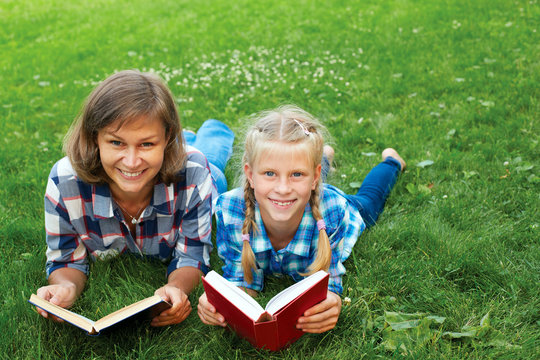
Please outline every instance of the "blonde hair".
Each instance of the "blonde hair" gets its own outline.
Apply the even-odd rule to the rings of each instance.
[[[322,161],[324,141],[326,130],[319,121],[307,112],[293,105],[284,105],[272,110],[263,111],[253,116],[253,124],[246,133],[242,160],[242,164],[247,164],[251,166],[258,161],[262,153],[267,150],[265,145],[269,142],[275,142],[280,141],[305,146],[309,160],[313,165],[314,170]],[[329,239],[325,229],[320,229],[319,234],[316,257],[309,267],[307,273],[300,275],[308,275],[320,270],[328,270],[331,262],[331,251]],[[243,237],[258,231],[255,219],[255,192],[245,176],[243,180],[244,198],[246,206],[245,219],[242,228]],[[244,240],[243,245],[241,261],[245,279],[248,284],[253,282],[253,272],[256,268],[255,256],[248,240]],[[323,220],[319,205],[319,198],[321,183],[321,176],[319,182],[311,194],[309,201],[313,216],[316,221]]]
[[[109,178],[106,174],[101,163],[97,141],[98,132],[118,120],[118,129],[126,123],[135,120],[141,116],[148,116],[161,120],[165,128],[167,140],[162,167],[158,175],[158,180],[162,181],[168,185],[176,180],[177,174],[184,166],[186,154],[182,145],[182,131],[176,107],[171,92],[162,80],[155,75],[134,70],[125,70],[112,75],[96,87],[88,97],[79,117],[72,124],[64,140],[64,150],[78,176],[85,182],[92,184],[100,184],[108,182]]]

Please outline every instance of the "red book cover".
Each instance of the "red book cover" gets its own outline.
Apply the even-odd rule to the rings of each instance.
[[[203,277],[203,285],[209,302],[216,307],[217,311],[222,314],[230,327],[239,335],[245,338],[257,348],[265,348],[273,351],[277,351],[300,338],[305,332],[296,329],[297,320],[309,308],[326,299],[329,275],[323,271],[313,278],[316,282],[309,285],[309,288],[305,289],[291,301],[276,311],[271,315],[259,306],[262,314],[258,317],[247,315],[251,312],[245,310],[251,305],[247,304],[240,306],[236,305],[224,294],[216,289],[217,285],[213,286]],[[237,288],[234,284],[229,283],[233,287]],[[281,293],[275,297],[280,297]],[[221,279],[226,280],[218,275]]]

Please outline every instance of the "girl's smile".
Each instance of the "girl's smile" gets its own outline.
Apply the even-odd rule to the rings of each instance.
[[[285,228],[294,229],[298,226],[301,220],[306,206],[310,199],[312,191],[317,187],[320,174],[321,164],[315,166],[308,155],[306,149],[303,145],[284,142],[272,142],[269,149],[262,151],[260,156],[253,165],[246,164],[244,168],[245,174],[251,186],[254,190],[255,198],[258,204],[265,227],[270,232],[276,233],[276,230]]]

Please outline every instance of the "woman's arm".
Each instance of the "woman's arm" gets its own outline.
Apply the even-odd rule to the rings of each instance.
[[[198,285],[202,272],[196,268],[187,266],[175,270],[169,275],[167,284],[156,290],[155,294],[160,296],[165,300],[171,303],[172,307],[164,311],[153,319],[152,318],[151,326],[162,326],[180,323],[187,318],[192,309],[190,302],[187,295]]]
[[[66,267],[64,268],[59,268],[51,273],[48,279],[49,285],[42,287],[37,290],[37,295],[42,298],[56,305],[66,308],[70,308],[78,297],[79,297],[83,290],[87,279],[87,276],[82,272],[73,268]],[[50,315],[45,311],[39,308],[37,308],[38,313],[47,319]],[[62,322],[64,320],[51,315],[51,319],[58,322]]]

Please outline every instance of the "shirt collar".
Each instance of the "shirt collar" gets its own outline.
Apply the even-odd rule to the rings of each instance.
[[[312,215],[311,209],[308,203],[305,210],[301,221],[299,227],[292,240],[283,250],[283,251],[302,257],[309,257],[310,253],[311,245],[312,240],[316,237],[318,238],[318,232],[314,232],[316,223]],[[258,253],[274,249],[268,237],[263,223],[258,204],[255,205],[255,220],[258,227],[259,231],[253,235],[253,238],[250,244],[255,253]]]
[[[154,209],[158,213],[164,215],[172,215],[174,207],[174,185],[172,184],[168,186],[161,182],[155,185],[153,195],[149,205],[145,210],[142,215],[143,218],[151,215]],[[110,188],[107,184],[102,185],[93,185],[92,197],[94,216],[97,218],[111,218],[115,216],[112,198]]]

